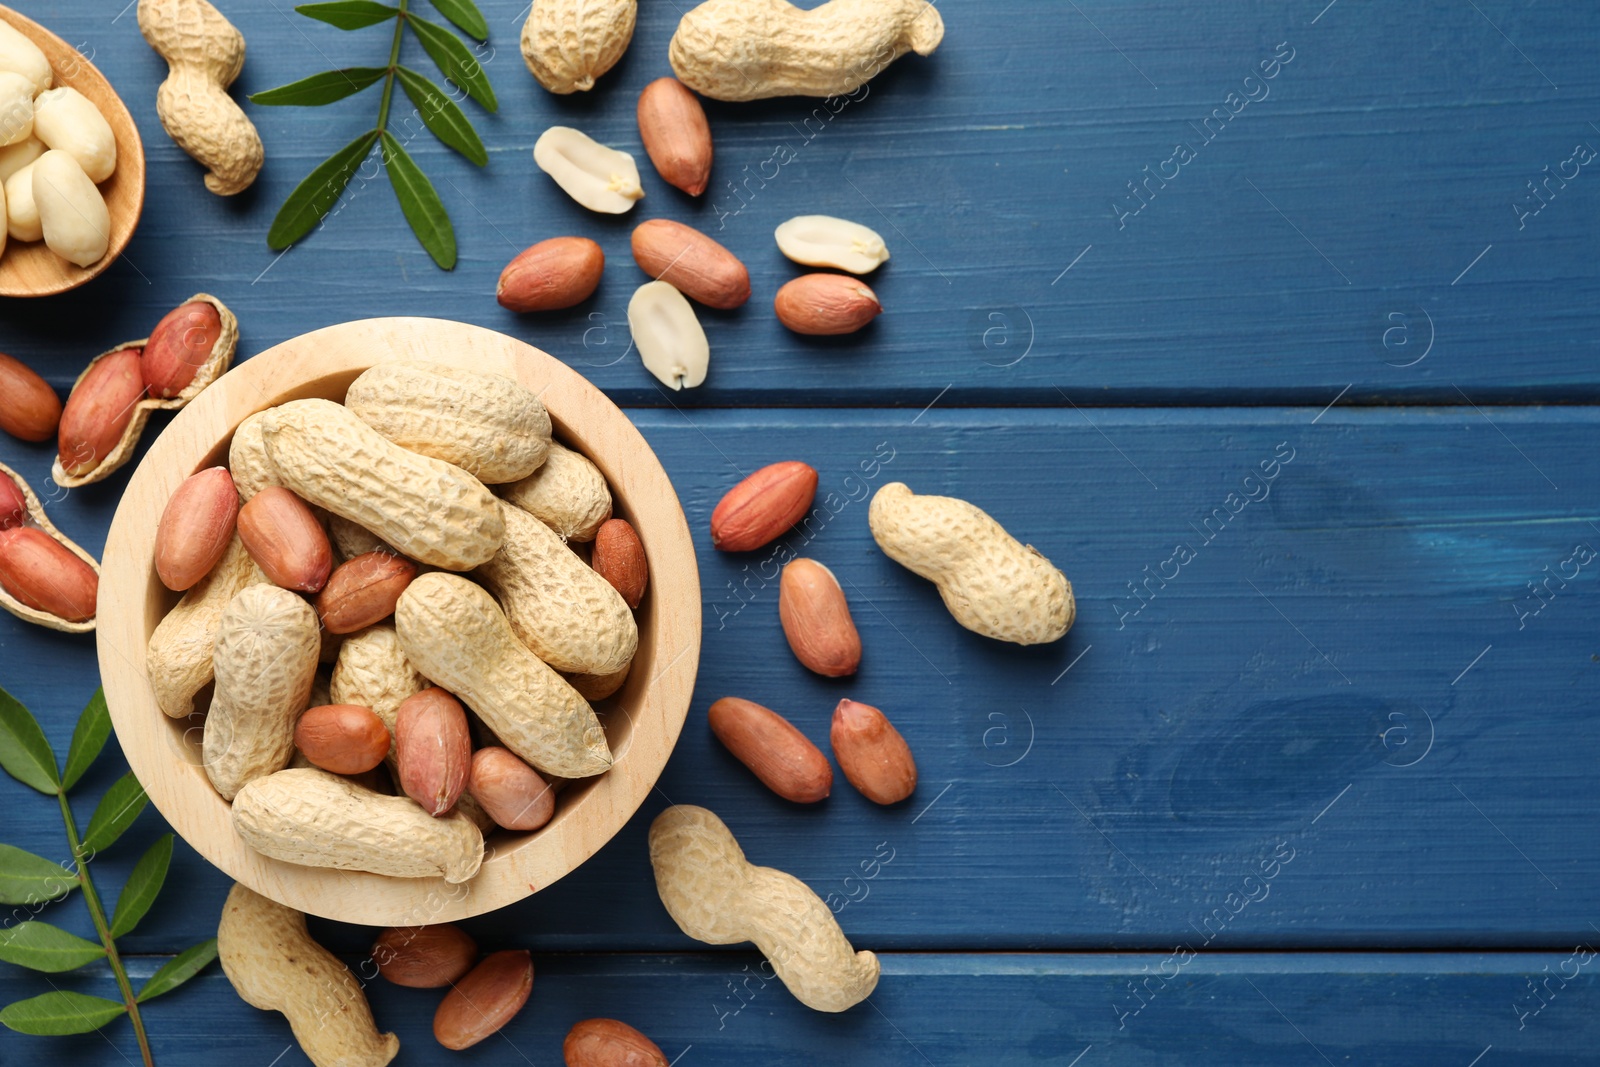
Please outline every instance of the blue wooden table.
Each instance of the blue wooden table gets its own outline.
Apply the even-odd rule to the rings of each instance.
[[[453,273],[435,269],[406,228],[385,182],[357,180],[325,227],[281,257],[264,244],[272,213],[307,170],[371,119],[360,98],[321,110],[251,108],[269,156],[256,187],[232,201],[211,197],[153,116],[163,65],[139,38],[130,5],[21,4],[91,56],[135,111],[151,177],[142,225],[105,277],[70,295],[1,307],[0,344],[65,390],[90,356],[147,328],[192,291],[214,292],[240,315],[243,357],[310,329],[366,315],[425,314],[476,322],[528,340],[580,370],[628,409],[672,476],[698,542],[705,624],[702,666],[687,729],[654,797],[608,848],[572,876],[519,905],[465,924],[486,947],[530,947],[540,975],[528,1010],[468,1062],[553,1064],[570,1023],[597,1014],[632,1020],[681,1063],[1544,1064],[1593,1062],[1600,907],[1594,769],[1600,753],[1600,562],[1600,358],[1600,177],[1575,161],[1600,150],[1600,7],[1575,2],[1304,0],[1206,5],[1157,0],[946,0],[947,39],[935,57],[902,59],[837,115],[800,100],[708,106],[718,151],[711,188],[693,201],[646,174],[647,199],[621,220],[583,213],[531,165],[531,143],[547,125],[569,123],[641,157],[633,101],[664,61],[680,7],[644,0],[631,50],[591,95],[556,99],[532,82],[516,49],[520,4],[485,0],[499,114],[473,113],[492,160],[480,171],[422,135],[410,144],[451,210],[462,254]],[[754,951],[709,949],[681,935],[655,897],[644,843],[649,820],[671,801],[720,811],[756,862],[786,868],[833,902],[852,941],[882,953],[885,976],[871,1001],[839,1017],[812,1014],[762,975]],[[994,644],[955,626],[931,589],[880,554],[866,529],[866,498],[885,480],[970,498],[1061,566],[1076,585],[1080,619],[1064,642],[1032,650]],[[867,649],[860,674],[845,683],[810,676],[785,648],[770,568],[710,548],[709,510],[742,472],[789,457],[816,465],[831,517],[789,543],[842,578]],[[840,696],[883,706],[915,749],[922,783],[908,804],[878,809],[848,788],[804,811],[771,796],[710,737],[705,708],[723,694],[769,703],[821,744]],[[631,226],[660,215],[705,228],[749,264],[755,295],[743,310],[704,313],[714,363],[703,388],[669,394],[627,349]],[[859,336],[819,341],[786,333],[769,312],[772,293],[795,272],[770,239],[776,223],[801,213],[842,214],[883,232],[895,258],[870,279],[887,311]],[[158,1063],[305,1063],[281,1018],[245,1007],[216,968],[147,1009]],[[0,619],[0,683],[34,709],[61,750],[96,679],[93,643]],[[251,42],[241,89],[254,92],[331,66],[373,63],[374,39],[238,0],[222,6]],[[597,296],[567,313],[519,318],[492,299],[499,269],[526,244],[561,232],[593,235],[611,260]],[[139,975],[212,932],[229,882],[180,843],[168,892],[125,944]],[[46,1040],[0,1032],[0,1066],[137,1059],[125,1022],[94,1036]],[[404,1064],[440,1061],[427,1029],[435,997],[376,981],[368,986],[380,1023],[402,1035]],[[128,471],[47,501],[58,524],[97,553]],[[64,847],[48,803],[2,779],[3,840],[51,856]],[[164,824],[152,810],[95,866],[112,893]],[[52,449],[0,438],[0,458],[46,489]],[[316,922],[313,930],[361,972],[373,930]],[[0,1003],[45,990],[39,976],[0,966]],[[111,992],[108,970],[53,977],[59,988]],[[123,771],[112,754],[85,781],[91,796]],[[92,937],[76,901],[50,918]]]

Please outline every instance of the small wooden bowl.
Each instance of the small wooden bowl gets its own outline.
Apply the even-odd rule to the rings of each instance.
[[[98,108],[113,130],[117,151],[117,164],[112,176],[98,186],[108,208],[111,231],[106,255],[88,267],[79,267],[51,253],[43,241],[24,243],[9,239],[0,261],[0,296],[33,297],[52,295],[78,287],[102,273],[126,248],[138,223],[145,195],[145,163],[141,139],[131,114],[103,74],[75,48],[39,24],[11,9],[0,5],[0,17],[32,41],[43,51],[54,71],[54,86],[69,86],[79,91]]]
[[[477,326],[424,318],[384,318],[351,322],[304,334],[258,355],[226,374],[177,415],[135,471],[114,517],[105,546],[98,609],[98,655],[112,721],[127,760],[157,808],[187,842],[232,878],[287,906],[340,921],[379,926],[428,924],[459,919],[503,907],[552,884],[592,856],[626,823],[655,785],[685,721],[698,663],[701,615],[697,566],[687,522],[669,479],[648,444],[624,414],[587,380],[554,358],[515,339]],[[613,489],[615,513],[634,524],[646,549],[651,586],[637,614],[641,640],[627,682],[615,696],[596,703],[616,760],[610,772],[565,786],[554,819],[536,833],[497,832],[490,837],[480,873],[465,885],[299,866],[263,857],[246,846],[232,828],[229,805],[213,788],[200,763],[201,719],[173,720],[159,710],[145,673],[147,643],[157,624],[178,599],[155,575],[152,550],[160,517],[171,494],[189,474],[225,462],[233,430],[250,414],[289,400],[312,397],[340,400],[355,376],[377,362],[406,359],[430,360],[513,377],[542,397],[560,439],[596,462]]]

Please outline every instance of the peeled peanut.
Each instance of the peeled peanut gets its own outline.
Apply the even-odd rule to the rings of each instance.
[[[119,444],[128,425],[135,415],[135,406],[145,393],[139,349],[127,348],[104,356],[92,364],[75,386],[64,408],[58,430],[58,453],[62,468],[68,475],[82,475],[96,468]]]
[[[40,529],[20,526],[0,530],[0,587],[25,606],[69,622],[82,622],[95,617],[99,575],[81,559]]]
[[[612,518],[603,524],[596,536],[591,564],[594,570],[615,588],[632,610],[638,608],[648,584],[648,563],[645,551],[636,531],[626,520]]]
[[[33,134],[35,115],[35,107],[32,84],[26,76],[13,72],[0,72],[0,146],[8,146],[27,141]]]
[[[465,788],[472,761],[471,740],[464,709],[460,702],[442,689],[431,687],[405,700],[397,711],[394,734],[400,788],[430,815],[439,816],[449,811]]]
[[[212,571],[225,553],[232,539],[239,510],[239,498],[231,476],[225,467],[213,467],[191,476],[182,483],[169,500],[161,518],[155,542],[155,564],[158,576],[169,589],[182,592],[191,588]]]
[[[34,95],[49,89],[53,80],[53,72],[48,59],[35,43],[4,20],[0,20],[0,71],[18,72],[28,78]]]
[[[36,160],[45,150],[44,144],[35,137],[30,137],[11,145],[0,147],[0,183],[8,180],[14,173]]]
[[[90,267],[104,257],[109,247],[110,235],[109,213],[102,194],[74,157],[64,151],[53,149],[44,153],[32,166],[32,190],[43,238],[51,252],[80,267]]]
[[[461,1050],[476,1044],[503,1028],[524,1006],[530,994],[534,979],[534,969],[528,950],[505,950],[487,956],[446,994],[435,1014],[433,1028],[435,1037],[446,1049]]]
[[[380,934],[372,946],[371,956],[380,974],[394,984],[412,988],[437,988],[455,983],[471,969],[477,957],[478,948],[472,937],[455,925],[444,923],[432,925],[388,928]]]
[[[315,766],[337,774],[356,775],[373,769],[382,763],[389,750],[391,738],[388,727],[369,707],[347,704],[323,704],[308,709],[297,721],[294,732],[294,746]]]
[[[326,630],[334,634],[353,633],[383,620],[392,614],[400,596],[417,573],[417,565],[391,552],[373,551],[356,557],[335,568],[314,604]]]
[[[791,218],[776,228],[775,237],[779,249],[787,258],[804,265],[835,268],[855,274],[868,274],[891,257],[883,240],[874,230],[853,221],[824,215],[807,215]]]
[[[332,550],[325,531],[308,505],[287,489],[273,486],[256,493],[238,512],[239,535],[255,561],[273,582],[287,589],[313,593],[323,589],[332,569]]]
[[[676,390],[701,385],[705,379],[709,364],[709,344],[692,308],[682,294],[668,282],[654,281],[640,287],[631,299],[628,308],[628,318],[631,335],[645,366],[658,380]]]
[[[490,745],[473,754],[467,790],[497,825],[509,830],[534,831],[546,824],[554,814],[556,794],[535,770],[507,749]]]
[[[910,796],[916,787],[917,770],[909,747],[881,710],[846,698],[840,701],[834,713],[830,734],[833,751],[847,779],[868,799],[882,805],[895,804]]]
[[[580,131],[569,127],[555,126],[545,131],[536,142],[533,153],[536,164],[581,206],[600,213],[620,214],[629,210],[637,200],[644,196],[637,167],[631,155],[600,144]]]
[[[63,151],[72,157],[94,184],[104,181],[114,172],[117,160],[115,138],[108,122],[94,104],[71,86],[62,86],[39,94],[34,102],[35,110],[33,133],[50,149]]]
[[[33,192],[32,181],[33,169],[37,159],[20,167],[6,178],[4,198],[8,235],[10,239],[25,242],[39,241],[43,233]]]
[[[159,399],[175,397],[187,387],[210,358],[222,331],[221,316],[216,306],[206,301],[191,301],[168,312],[152,331],[144,349],[143,370],[150,397]]]

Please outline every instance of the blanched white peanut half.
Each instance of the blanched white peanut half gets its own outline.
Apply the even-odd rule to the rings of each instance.
[[[35,108],[32,83],[26,76],[13,72],[0,72],[0,145],[7,146],[26,141],[33,133]]]
[[[32,165],[32,190],[43,238],[52,252],[78,266],[87,267],[97,262],[106,254],[109,244],[109,213],[101,193],[73,156],[61,150],[49,150]]]
[[[781,252],[792,261],[806,265],[831,267],[857,274],[869,273],[891,257],[880,234],[864,225],[840,218],[823,215],[806,215],[790,219],[777,227],[774,236]]]
[[[470,880],[480,868],[484,851],[482,833],[472,821],[458,812],[435,818],[409,797],[378,794],[340,776],[314,768],[290,768],[259,779],[242,789],[233,802],[232,823],[247,845],[272,858],[301,865],[363,871],[401,878],[441,877],[453,885]]]
[[[7,228],[10,238],[25,242],[37,241],[43,236],[32,187],[32,179],[35,163],[30,163],[15,171],[5,182],[5,199]]]
[[[385,1067],[400,1049],[396,1035],[378,1031],[361,984],[339,959],[308,936],[304,915],[235,884],[227,898],[217,932],[217,951],[222,969],[240,998],[257,1009],[280,1012],[288,1019],[296,1039],[314,1067]]]
[[[627,211],[644,196],[637,167],[631,155],[600,144],[577,129],[555,125],[540,136],[534,147],[534,161],[570,196],[582,206],[597,212],[619,214]]]
[[[94,104],[75,89],[64,86],[40,94],[34,102],[35,112],[33,132],[48,148],[65,151],[75,159],[93,182],[98,183],[110,177],[116,167],[116,143],[110,125]]]
[[[577,779],[608,771],[613,760],[603,729],[591,706],[570,685],[519,641],[495,599],[485,589],[458,575],[435,572],[418,576],[401,596],[395,615],[395,627],[407,658],[422,674],[466,702],[507,748],[545,774]]]
[[[612,496],[603,474],[588,458],[553,440],[544,464],[529,477],[503,488],[504,499],[535,516],[567,541],[593,542],[599,529],[612,515]]]
[[[709,344],[689,302],[675,287],[665,281],[654,281],[641,286],[629,302],[628,317],[631,334],[645,367],[658,379],[675,390],[702,385],[709,366]]]
[[[0,147],[0,184],[9,179],[12,175],[38,158],[45,150],[45,145],[35,137],[31,136],[15,144]]]
[[[27,77],[32,86],[32,96],[50,88],[53,80],[53,74],[49,61],[41,50],[28,38],[9,24],[0,19],[0,71],[15,72]]]

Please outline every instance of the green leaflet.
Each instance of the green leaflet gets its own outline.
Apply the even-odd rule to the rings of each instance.
[[[487,39],[489,32],[486,20],[472,0],[431,0],[433,7],[464,32],[481,42]]]
[[[463,112],[443,91],[428,79],[408,68],[401,67],[396,70],[397,78],[407,95],[415,105],[425,124],[442,142],[479,166],[485,166],[488,161],[486,149]]]
[[[213,938],[207,941],[192,946],[172,959],[155,973],[138,993],[137,1002],[142,1003],[171,991],[194,976],[217,957],[217,940]]]
[[[111,786],[97,806],[81,844],[85,855],[93,855],[114,843],[143,810],[149,800],[144,790],[131,771]]]
[[[400,9],[368,0],[333,0],[332,2],[299,5],[294,9],[299,13],[345,30],[354,30],[369,27],[396,17]]]
[[[449,80],[457,84],[488,111],[495,112],[498,108],[497,98],[487,76],[478,61],[459,39],[441,26],[413,15],[408,15],[406,22],[430,56]]]
[[[370,86],[386,75],[386,68],[354,67],[318,73],[288,84],[253,94],[248,98],[255,104],[273,106],[322,106],[352,95]]]
[[[454,267],[458,255],[452,227],[444,207],[431,183],[397,140],[386,131],[382,135],[385,167],[402,210],[422,245],[441,268],[448,270]]]
[[[288,197],[275,218],[268,235],[268,246],[276,251],[287,248],[310,232],[332,208],[371,149],[378,136],[376,130],[365,132],[331,156],[311,172]]]
[[[76,874],[54,862],[10,845],[0,844],[0,904],[31,905],[39,904],[65,895],[78,885]]]
[[[118,899],[110,924],[113,939],[119,938],[132,931],[153,904],[164,882],[173,850],[174,834],[168,833],[159,838],[145,853],[136,864]]]
[[[99,755],[111,731],[111,723],[103,689],[98,689],[80,714],[71,742],[65,769],[62,778],[62,790],[70,790]]]
[[[124,1014],[126,1009],[123,1004],[103,998],[67,991],[58,990],[11,1004],[0,1010],[0,1023],[12,1030],[30,1035],[55,1036],[88,1033]]]
[[[104,946],[86,940],[50,924],[31,919],[0,932],[0,960],[39,971],[53,973],[71,970],[106,956]]]
[[[0,767],[20,782],[48,795],[55,795],[60,792],[58,772],[54,753],[32,713],[4,689],[0,687]]]

